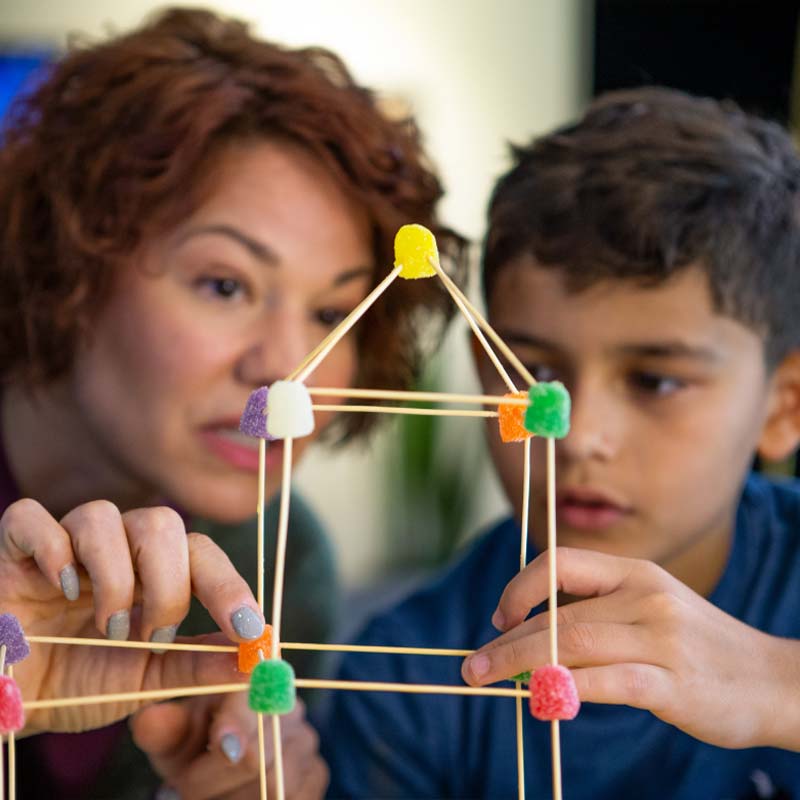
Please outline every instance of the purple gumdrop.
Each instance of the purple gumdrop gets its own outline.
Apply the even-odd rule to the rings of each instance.
[[[252,392],[247,402],[241,418],[239,428],[241,432],[251,437],[262,438],[269,441],[275,441],[276,437],[269,434],[266,428],[266,411],[268,391],[268,387],[264,386]]]
[[[29,655],[30,651],[29,645],[25,638],[21,625],[15,616],[9,613],[0,614],[0,645],[6,645],[6,663],[13,665],[23,660]]]

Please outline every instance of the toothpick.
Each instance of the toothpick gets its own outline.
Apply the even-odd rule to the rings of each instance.
[[[528,697],[531,693],[527,690],[486,687],[477,687],[437,684],[412,684],[381,682],[333,680],[317,679],[304,679],[298,678],[295,683],[298,688],[393,692],[413,694],[433,694],[496,697]]]
[[[516,393],[517,389],[504,367],[486,339],[472,314],[460,296],[452,289],[455,285],[453,281],[447,280],[444,272],[436,259],[429,259],[429,263],[432,265],[443,282],[451,297],[461,311],[464,317],[489,358],[510,392]]]
[[[313,404],[312,409],[316,411],[351,412],[398,414],[432,416],[497,418],[500,414],[496,411],[452,409],[438,409],[403,407],[372,406],[366,405],[333,405]]]
[[[395,400],[413,402],[434,402],[491,405],[498,406],[503,405],[527,407],[531,404],[528,398],[511,398],[495,395],[473,395],[437,392],[424,392],[337,387],[308,387],[309,396],[318,396],[360,399]]]
[[[16,763],[15,740],[15,734],[12,730],[8,735],[8,790],[9,800],[15,800],[16,796]],[[13,678],[13,666],[9,665],[7,669],[7,673],[9,677]],[[0,744],[0,757],[2,754],[2,747]],[[2,783],[2,779],[0,776],[0,786]]]
[[[516,355],[489,323],[464,293],[443,269],[439,268],[439,275],[449,290],[460,298],[480,326],[528,385],[535,385],[537,381]]]
[[[7,647],[4,643],[0,647],[0,676],[4,673],[5,664]]]
[[[282,606],[285,566],[285,558],[288,530],[293,438],[286,438],[284,442],[278,526],[276,548],[275,571],[273,591],[271,659],[279,659]]]
[[[346,334],[369,308],[392,283],[400,273],[402,266],[397,266],[375,288],[339,325],[319,348],[317,353],[313,351],[309,361],[299,367],[289,376],[287,380],[296,380],[302,382],[306,380],[330,351]]]

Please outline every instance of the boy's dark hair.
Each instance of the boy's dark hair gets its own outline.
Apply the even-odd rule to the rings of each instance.
[[[707,274],[715,308],[747,325],[764,338],[767,364],[773,367],[786,353],[800,345],[800,159],[789,135],[778,125],[745,113],[735,105],[656,87],[610,92],[594,101],[579,122],[513,150],[515,166],[497,182],[490,204],[489,227],[483,254],[484,289],[488,299],[501,268],[516,257],[531,255],[538,264],[562,271],[570,290],[578,291],[604,279],[628,279],[644,285],[657,285],[689,265],[699,265]]]

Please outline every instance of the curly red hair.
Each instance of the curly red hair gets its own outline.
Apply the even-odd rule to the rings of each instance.
[[[414,221],[433,229],[443,256],[460,272],[466,255],[462,238],[436,221],[435,208],[443,189],[423,154],[418,130],[411,120],[391,120],[379,110],[374,94],[356,83],[337,55],[320,48],[290,49],[254,38],[243,23],[198,10],[169,9],[135,32],[96,45],[76,47],[54,66],[37,89],[14,105],[4,124],[0,154],[0,380],[39,384],[63,377],[113,286],[115,276],[141,244],[171,228],[199,205],[214,158],[232,140],[255,138],[290,138],[324,161],[346,192],[366,210],[373,229],[377,284],[393,261],[393,236],[400,225]],[[400,281],[358,327],[359,385],[401,388],[409,385],[419,366],[418,326],[420,306],[440,312],[449,306],[436,281]],[[369,415],[346,415],[346,436],[369,426]]]

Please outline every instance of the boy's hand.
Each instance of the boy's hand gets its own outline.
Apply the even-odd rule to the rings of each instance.
[[[225,634],[216,643],[258,636],[264,623],[248,586],[216,544],[202,534],[187,534],[180,516],[170,508],[147,508],[121,513],[110,502],[96,501],[76,508],[58,522],[34,500],[21,500],[8,507],[0,519],[0,610],[16,615],[26,634],[89,638],[130,638],[156,642],[172,641],[174,629],[186,615],[192,591],[205,606]],[[33,643],[30,656],[14,668],[24,701],[243,681],[233,654],[177,652],[158,654],[143,650]],[[113,703],[29,712],[24,734],[45,731],[76,731],[103,726],[130,714],[143,703]]]
[[[170,788],[183,798],[232,800],[258,797],[259,765],[257,717],[248,707],[246,693],[198,698],[152,706],[139,712],[131,723],[136,744],[147,753],[152,765]],[[324,794],[328,781],[328,768],[319,755],[317,734],[305,720],[302,702],[298,701],[295,711],[281,717],[285,794],[293,800],[319,800]],[[276,792],[271,717],[264,716],[265,760],[267,769],[268,797]]]
[[[572,669],[581,701],[622,704],[643,708],[697,738],[722,747],[734,748],[769,745],[800,751],[800,733],[791,722],[800,707],[800,643],[767,635],[724,613],[653,563],[576,549],[557,548],[559,590],[582,599],[558,608],[558,638],[559,662]],[[524,620],[529,611],[548,597],[547,553],[541,554],[507,585],[492,620],[497,628],[506,632],[465,660],[461,673],[469,685],[485,685],[538,667],[550,661],[548,613]]]

